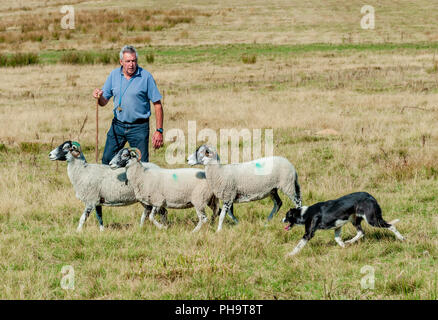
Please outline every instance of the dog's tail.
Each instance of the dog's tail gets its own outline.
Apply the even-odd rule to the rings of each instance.
[[[372,226],[375,227],[388,228],[392,226],[392,225],[384,220],[382,215],[382,211],[380,206],[375,199],[371,203],[371,204],[367,203],[363,203],[364,207],[365,214],[367,218],[368,223]]]

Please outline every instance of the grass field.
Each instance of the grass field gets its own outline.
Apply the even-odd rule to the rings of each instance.
[[[0,299],[438,299],[438,202],[436,197],[438,173],[438,46],[437,5],[427,1],[382,1],[368,3],[375,6],[376,27],[373,31],[360,29],[362,1],[273,1],[268,5],[261,1],[181,1],[177,9],[170,1],[131,1],[129,7],[121,1],[69,1],[76,9],[76,29],[69,31],[57,29],[62,1],[0,1],[0,53],[7,56],[20,52],[38,54],[37,64],[0,68]],[[97,55],[117,52],[124,43],[134,43],[140,51],[139,64],[152,73],[164,98],[165,132],[173,128],[183,129],[187,141],[189,121],[196,121],[197,132],[207,127],[219,133],[220,129],[274,129],[274,153],[288,158],[298,170],[304,205],[335,198],[353,191],[368,191],[378,199],[387,221],[399,218],[398,230],[408,239],[401,243],[390,233],[364,225],[365,237],[356,244],[343,249],[336,244],[332,231],[318,233],[295,258],[285,258],[305,232],[299,225],[286,233],[281,220],[292,203],[282,193],[283,208],[268,225],[266,219],[272,207],[270,199],[234,206],[240,222],[237,226],[228,219],[221,233],[214,232],[218,223],[206,226],[197,234],[190,233],[198,221],[194,210],[169,210],[169,230],[159,230],[148,222],[142,230],[138,226],[142,209],[139,204],[122,208],[104,208],[103,215],[106,231],[100,232],[93,212],[80,235],[75,231],[83,208],[67,177],[66,164],[48,160],[49,151],[67,139],[79,141],[89,162],[94,162],[95,102],[91,95],[94,88],[102,86],[114,63],[62,64],[61,59],[66,52]],[[111,104],[100,109],[99,138],[101,155],[112,116]],[[150,12],[154,23],[140,28],[129,24],[129,14],[135,8]],[[62,266],[74,267],[74,290],[61,289]],[[150,151],[150,160],[164,167],[183,167],[187,165],[168,165],[163,149]],[[88,28],[86,19],[115,12],[112,26],[100,22]],[[361,282],[368,274],[360,272],[366,265],[374,269],[374,289],[362,288]],[[355,236],[355,229],[350,225],[343,228],[344,240]],[[105,28],[117,34],[116,38],[98,36]]]

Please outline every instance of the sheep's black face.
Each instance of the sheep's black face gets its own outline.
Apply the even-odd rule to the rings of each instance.
[[[73,146],[72,141],[66,141],[60,145],[49,153],[49,159],[53,161],[57,160],[60,161],[66,161],[67,159],[67,153],[71,150]]]
[[[116,154],[110,162],[109,164],[112,169],[126,167],[128,163],[134,156],[131,151],[127,148],[123,148]]]
[[[283,219],[283,223],[289,223],[285,228],[285,230],[289,230],[294,226],[292,225],[296,224],[301,216],[301,208],[291,208],[286,214],[285,218]]]
[[[49,153],[49,159],[53,161],[55,160],[62,161],[69,161],[73,158],[72,157],[84,160],[85,162],[85,158],[82,153],[80,144],[74,141],[66,141]]]

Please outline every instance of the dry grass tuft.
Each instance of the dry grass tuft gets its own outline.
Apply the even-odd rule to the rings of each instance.
[[[9,55],[5,55],[0,53],[0,67],[13,67],[30,65],[39,63],[39,57],[37,54],[33,53],[18,53]]]
[[[144,32],[155,32],[173,28],[181,24],[190,24],[195,21],[195,17],[205,15],[200,11],[193,9],[174,9],[170,10],[121,8],[117,9],[90,10],[81,7],[75,10],[75,29],[63,30],[60,23],[62,15],[49,9],[36,13],[30,12],[25,10],[21,13],[2,17],[0,24],[0,43],[19,44],[30,42],[44,43],[51,47],[53,41],[66,40],[96,41],[97,40],[112,43],[129,42],[142,44],[151,42],[151,36]]]
[[[105,64],[117,64],[119,61],[119,52],[111,52],[95,53],[87,52],[69,51],[71,52],[66,52],[61,55],[60,62],[64,64],[94,64],[98,63]]]
[[[257,60],[257,58],[255,54],[243,54],[241,58],[243,63],[246,64],[255,64]]]

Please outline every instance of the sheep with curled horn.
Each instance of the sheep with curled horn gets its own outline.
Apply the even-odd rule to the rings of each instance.
[[[87,163],[80,146],[79,142],[70,141],[66,141],[60,145],[49,153],[50,160],[55,161],[67,161],[67,172],[76,194],[76,197],[85,204],[85,208],[79,222],[77,231],[81,231],[91,211],[96,210],[96,216],[99,222],[100,231],[104,230],[102,215],[102,206],[125,206],[133,204],[137,202],[134,192],[127,182],[124,169],[117,170],[113,170],[107,165]],[[160,168],[152,163],[141,162],[141,165],[146,168]],[[151,206],[144,205],[143,216],[147,216],[152,210]],[[160,213],[164,223],[167,213],[164,208]]]
[[[279,211],[282,203],[277,191],[280,190],[288,196],[294,203],[298,209],[302,206],[300,187],[298,181],[298,175],[294,167],[286,158],[277,156],[261,158],[248,162],[225,165],[220,164],[219,157],[216,151],[211,147],[207,145],[201,145],[193,154],[188,157],[188,164],[192,165],[201,164],[205,165],[205,172],[207,181],[215,196],[222,200],[224,204],[221,212],[217,231],[221,230],[225,214],[234,202],[239,203],[260,200],[270,196],[274,202],[274,206],[267,220],[271,220],[274,214]]]

